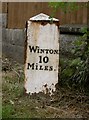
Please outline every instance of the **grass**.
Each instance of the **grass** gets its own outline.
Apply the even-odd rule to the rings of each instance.
[[[17,75],[18,74],[16,74],[12,71],[7,71],[7,73],[3,73],[3,81],[2,79],[3,83],[2,87],[3,93],[3,100],[2,115],[3,118],[9,118],[7,117],[12,118],[18,118],[39,117],[39,116],[42,117],[42,116],[45,117],[45,113],[43,112],[45,112],[41,107],[40,109],[41,105],[39,101],[38,103],[35,99],[30,99],[30,96],[27,96],[24,92],[24,87],[23,74],[20,78],[19,80]],[[17,66],[18,67],[14,69],[16,69],[19,67]],[[47,112],[46,114],[48,114]]]
[[[11,69],[9,69],[5,72],[4,70],[2,73],[2,82],[3,80],[2,87],[3,96],[2,101],[2,117],[5,118],[60,118],[78,118],[89,117],[89,96],[87,96],[77,91],[71,91],[64,88],[59,88],[54,95],[55,96],[48,96],[41,93],[32,95],[32,96],[25,94],[24,87],[24,76],[23,65],[22,65],[15,63],[13,64],[11,64]]]

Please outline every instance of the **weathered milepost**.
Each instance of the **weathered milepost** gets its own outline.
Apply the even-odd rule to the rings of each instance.
[[[55,92],[55,86],[57,82],[58,84],[58,77],[59,59],[59,32],[58,28],[59,20],[54,18],[50,19],[49,16],[42,13],[38,15],[31,18],[30,19],[28,22],[27,27],[27,44],[25,66],[25,88],[27,93],[38,93],[40,92],[51,93],[51,95],[54,90]]]

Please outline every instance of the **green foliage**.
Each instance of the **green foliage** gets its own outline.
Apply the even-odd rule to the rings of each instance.
[[[51,2],[50,1],[49,6],[53,8],[55,12],[60,8],[65,12],[71,12],[73,10],[78,10],[79,6],[78,7],[77,3],[73,2]]]
[[[50,6],[53,10],[52,11],[51,17],[53,17],[59,8],[65,13],[69,13],[75,11],[76,11],[80,8],[85,7],[87,7],[87,3],[77,5],[79,4],[75,1],[76,2],[62,2],[62,0],[58,2],[49,2],[49,8]]]
[[[14,114],[15,111],[14,110],[12,105],[7,105],[3,107],[2,110],[2,116],[3,118],[7,118]]]
[[[68,59],[66,62],[66,60],[61,58],[60,62],[61,66],[60,82],[61,86],[63,83],[63,85],[65,84],[69,86],[67,87],[74,87],[72,86],[77,87],[79,87],[81,90],[81,88],[85,89],[83,88],[88,88],[89,84],[89,79],[88,81],[89,75],[89,30],[88,32],[87,28],[82,28],[81,30],[83,34],[83,36],[81,37],[73,43],[75,47],[75,48],[71,50],[71,52],[74,57],[73,59]],[[52,19],[59,8],[65,13],[68,13],[76,11],[80,8],[88,7],[88,4],[86,3],[79,4],[76,2],[62,2],[62,0],[58,2],[50,2],[49,5],[53,10],[51,16]]]
[[[84,33],[82,37],[74,42],[75,48],[73,48],[72,53],[73,55],[74,53],[74,59],[70,60],[68,60],[66,65],[64,66],[66,67],[62,67],[61,74],[61,80],[62,84],[64,81],[65,85],[66,83],[71,86],[75,86],[79,87],[80,85],[80,88],[88,88],[89,82],[89,30],[88,32],[87,28],[83,28],[85,29],[82,29],[82,33]],[[63,66],[63,62],[61,62],[61,66]]]

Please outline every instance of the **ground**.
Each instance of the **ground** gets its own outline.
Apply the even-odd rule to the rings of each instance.
[[[57,86],[56,85],[57,89],[53,96],[46,95],[42,93],[30,95],[25,93],[24,86],[24,65],[22,65],[12,60],[10,60],[5,57],[3,57],[2,62],[3,63],[2,66],[2,117],[5,118],[89,118],[89,94],[76,90],[76,91],[74,90],[62,87]]]

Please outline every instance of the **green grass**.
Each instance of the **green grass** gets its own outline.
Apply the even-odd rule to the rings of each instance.
[[[16,64],[15,63],[13,67],[16,72],[12,71],[11,70],[6,72],[7,73],[3,72],[2,75],[2,82],[3,80],[2,87],[3,96],[2,101],[2,117],[5,118],[60,118],[58,117],[65,118],[69,118],[76,117],[74,118],[85,117],[85,116],[89,117],[89,101],[88,103],[89,97],[87,96],[86,95],[86,99],[82,100],[82,102],[78,100],[77,101],[77,97],[79,100],[81,97],[82,96],[78,97],[78,94],[81,94],[75,91],[69,91],[66,89],[59,88],[59,89],[55,95],[51,97],[47,96],[43,94],[35,94],[32,96],[26,94],[24,90],[24,77],[23,66]],[[18,76],[15,72],[19,73],[19,69],[23,70],[22,71],[19,78]],[[82,110],[82,114],[81,112]]]
[[[2,85],[3,93],[3,99],[2,116],[4,118],[27,118],[42,117],[46,117],[47,113],[48,114],[50,113],[45,112],[45,110],[41,108],[42,104],[41,106],[41,102],[36,101],[33,97],[31,100],[30,96],[26,95],[24,90],[24,86],[23,75],[22,76],[20,79],[21,80],[18,80],[18,76],[13,73],[13,71],[9,71],[11,72],[4,73],[3,76],[3,87]],[[49,114],[48,116],[50,116]]]

